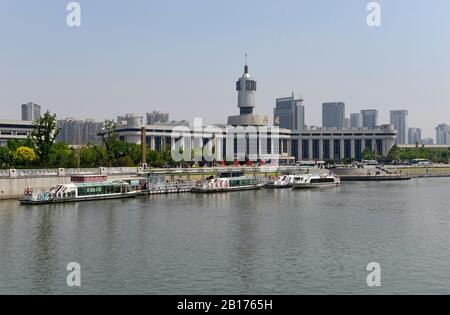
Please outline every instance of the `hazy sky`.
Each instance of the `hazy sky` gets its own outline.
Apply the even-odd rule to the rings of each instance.
[[[318,126],[321,122],[321,103],[328,101],[344,101],[347,105],[347,115],[364,108],[379,109],[382,122],[388,122],[389,109],[409,109],[411,126],[424,128],[425,136],[434,137],[434,126],[441,122],[450,122],[450,0],[379,0],[382,7],[382,28],[369,28],[366,22],[368,0],[188,0],[126,0],[80,0],[82,11],[82,27],[70,29],[66,24],[66,0],[0,0],[0,119],[20,119],[20,103],[33,100],[60,117],[93,118],[100,120],[128,112],[142,114],[155,109],[170,112],[173,119],[190,119],[203,116],[205,123],[225,123],[228,115],[238,113],[235,81],[243,73],[244,53],[249,53],[250,71],[258,81],[257,113],[272,116],[275,98],[290,95],[293,91],[305,99],[307,124]]]

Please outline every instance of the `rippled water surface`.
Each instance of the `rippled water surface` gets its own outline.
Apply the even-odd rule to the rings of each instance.
[[[339,188],[315,191],[266,190],[215,195],[177,195],[142,197],[131,200],[94,202],[40,207],[23,207],[13,201],[0,202],[0,294],[10,293],[53,294],[65,293],[140,294],[319,294],[450,293],[450,179],[430,179],[391,183],[348,183]],[[370,289],[366,283],[366,267],[369,262],[379,262],[382,268],[382,288]],[[66,265],[71,262],[78,262],[82,269],[82,288],[73,289],[66,286]]]

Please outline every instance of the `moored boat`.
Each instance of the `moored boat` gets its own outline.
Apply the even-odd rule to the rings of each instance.
[[[270,182],[263,186],[266,188],[278,189],[285,188],[291,188],[292,186],[293,181],[295,177],[295,175],[284,175]]]
[[[132,198],[145,193],[145,189],[140,188],[133,186],[130,182],[119,180],[105,180],[99,181],[96,180],[92,181],[84,181],[74,182],[67,184],[61,184],[48,190],[42,190],[29,188],[25,190],[23,197],[19,200],[21,204],[29,204],[34,205],[45,204],[64,203],[86,201]]]
[[[238,191],[253,190],[260,189],[263,185],[259,183],[257,179],[253,177],[247,176],[240,172],[235,173],[224,173],[220,174],[216,177],[211,177],[204,181],[200,181],[196,183],[195,187],[191,188],[191,192],[196,193],[214,193],[229,192]]]
[[[295,176],[292,184],[292,188],[295,189],[321,188],[335,187],[341,185],[341,181],[339,177],[332,175],[309,174],[305,174],[307,175]]]

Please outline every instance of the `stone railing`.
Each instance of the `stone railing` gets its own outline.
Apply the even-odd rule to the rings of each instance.
[[[110,168],[102,167],[100,168],[69,169],[62,169],[64,168],[56,169],[0,169],[0,178],[8,178],[49,177],[66,176],[89,175],[127,175],[136,174],[143,170],[137,167],[128,167]]]

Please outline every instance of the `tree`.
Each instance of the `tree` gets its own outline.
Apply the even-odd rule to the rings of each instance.
[[[363,151],[362,156],[363,160],[372,160],[373,158],[373,152],[369,149],[367,148]]]
[[[33,162],[37,160],[37,156],[35,152],[32,148],[21,146],[14,152],[13,157],[16,163],[16,165],[27,167],[31,166]]]
[[[92,144],[87,144],[81,148],[79,152],[80,156],[80,167],[85,168],[94,168],[99,167],[105,165],[107,159],[106,156],[107,156],[106,151],[104,147]]]
[[[329,166],[333,166],[337,164],[335,160],[331,159],[330,159],[326,161],[325,160],[325,164]]]
[[[176,163],[175,162],[172,157],[172,153],[171,149],[169,145],[165,145],[162,150],[161,153],[161,158],[164,164],[164,166],[175,166]]]
[[[118,166],[123,167],[134,167],[135,165],[133,161],[130,157],[131,156],[125,156],[121,158],[120,159],[118,162]]]
[[[106,150],[106,154],[107,166],[111,166],[113,162],[114,158],[112,152],[114,145],[117,141],[118,137],[116,131],[115,133],[116,125],[113,120],[105,120],[104,123],[103,129],[101,134],[102,140]]]
[[[163,167],[164,164],[162,159],[161,158],[161,154],[158,152],[154,150],[148,150],[147,155],[147,159],[148,165],[152,167],[159,168]]]
[[[396,145],[394,145],[392,149],[390,151],[388,155],[388,160],[391,161],[400,161],[401,159],[401,149]]]
[[[47,111],[43,116],[36,120],[33,126],[34,128],[32,132],[32,139],[35,145],[36,149],[36,153],[40,162],[45,168],[49,162],[49,157],[52,147],[55,142],[60,130],[57,125],[57,121],[56,116],[51,114]]]
[[[14,156],[12,151],[6,146],[4,147],[0,147],[0,168],[10,168],[12,165],[13,167],[14,160]]]
[[[77,165],[77,161],[75,151],[66,144],[61,142],[53,145],[50,151],[49,158],[49,166],[56,168],[75,168]]]

